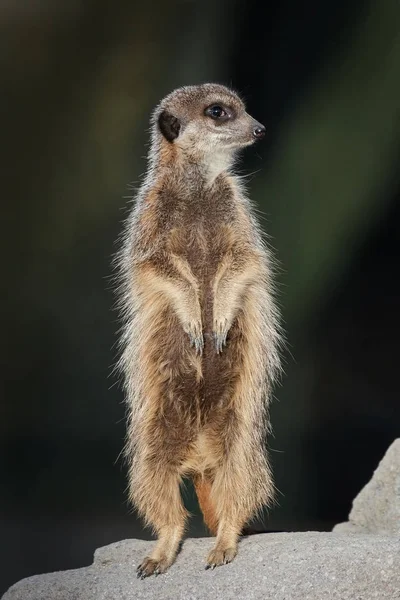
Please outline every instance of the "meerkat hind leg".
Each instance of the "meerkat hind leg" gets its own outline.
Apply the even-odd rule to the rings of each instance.
[[[207,560],[206,569],[213,568],[232,562],[236,556],[238,551],[238,541],[243,525],[242,521],[240,524],[234,525],[228,521],[221,520],[218,530],[216,543],[214,547],[208,555]]]
[[[231,465],[225,465],[217,472],[213,483],[211,497],[215,499],[218,519],[218,527],[215,545],[208,555],[206,569],[226,564],[232,561],[237,555],[239,539],[246,523],[253,517],[257,507],[254,502],[254,488],[256,484],[251,478],[243,486],[243,477],[246,472],[245,464],[235,466]],[[236,461],[240,460],[240,454],[236,452]]]
[[[137,576],[142,579],[151,575],[158,575],[166,572],[168,568],[172,565],[176,557],[183,535],[185,527],[184,523],[179,526],[166,526],[161,528],[158,533],[158,540],[155,548],[152,553],[144,558],[142,562],[137,568]]]
[[[193,480],[200,509],[203,515],[203,519],[206,526],[212,535],[217,535],[218,527],[218,521],[214,505],[211,498],[211,494],[212,480],[204,475],[198,475],[193,478]]]
[[[180,479],[178,474],[164,473],[162,480],[153,490],[148,490],[146,496],[142,498],[141,507],[147,522],[152,525],[158,537],[154,550],[141,563],[137,568],[137,576],[143,579],[148,576],[164,573],[174,562],[184,533],[187,514],[182,502],[179,483]]]

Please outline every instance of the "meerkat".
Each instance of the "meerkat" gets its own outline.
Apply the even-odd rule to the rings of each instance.
[[[265,443],[269,422],[267,410],[272,387],[280,370],[280,333],[279,316],[274,299],[271,256],[239,177],[234,175],[232,168],[237,152],[264,136],[265,128],[247,113],[243,102],[235,92],[217,83],[179,88],[163,99],[153,114],[147,172],[126,225],[118,261],[120,269],[120,297],[124,319],[121,362],[125,382],[129,417],[126,450],[129,463],[129,498],[147,525],[152,527],[158,538],[154,549],[136,569],[140,578],[165,572],[174,561],[184,533],[187,514],[181,498],[180,487],[183,477],[192,477],[205,523],[217,540],[207,559],[206,568],[230,563],[237,554],[238,540],[244,526],[264,507],[271,503],[274,488]]]

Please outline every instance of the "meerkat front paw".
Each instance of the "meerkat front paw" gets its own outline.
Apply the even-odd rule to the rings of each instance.
[[[188,334],[190,342],[191,347],[195,347],[197,355],[202,355],[203,350],[204,346],[204,339],[202,331],[202,326],[201,321],[191,321],[184,326],[184,331]]]
[[[229,324],[228,319],[224,318],[214,319],[214,325],[213,330],[214,342],[217,353],[221,353],[223,349],[226,345],[227,335],[230,327]]]

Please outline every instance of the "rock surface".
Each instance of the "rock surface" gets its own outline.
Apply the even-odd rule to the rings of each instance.
[[[400,439],[396,439],[389,448],[374,473],[372,478],[353,501],[353,506],[349,516],[349,521],[335,526],[334,531],[346,533],[375,533],[400,536]]]
[[[153,542],[138,540],[126,540],[98,549],[95,553],[93,565],[80,569],[30,577],[21,581],[10,588],[1,600],[157,600],[206,600],[210,599],[237,600],[400,600],[400,438],[390,447],[371,480],[354,500],[349,522],[335,526],[334,533],[322,532],[258,534],[242,539],[238,556],[233,563],[213,570],[204,570],[205,558],[213,542],[210,538],[186,540],[176,562],[165,575],[149,578],[143,581],[136,578],[135,568],[151,550]]]
[[[396,537],[362,534],[355,535],[309,532],[305,533],[279,533],[255,535],[242,540],[239,554],[233,563],[210,571],[204,570],[204,561],[212,539],[187,539],[175,563],[165,575],[138,580],[135,575],[135,567],[150,549],[153,542],[127,540],[96,550],[94,565],[82,569],[31,577],[16,584],[3,596],[3,600],[154,600],[158,598],[165,600],[241,599],[250,600],[311,600],[336,599],[345,600],[400,599],[400,542]]]

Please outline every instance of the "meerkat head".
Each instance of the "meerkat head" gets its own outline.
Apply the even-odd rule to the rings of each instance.
[[[229,167],[237,150],[252,144],[265,135],[265,127],[247,113],[243,102],[236,93],[224,86],[217,84],[202,84],[202,85],[179,88],[164,98],[154,113],[153,122],[156,136],[162,140],[164,144],[173,144],[177,150],[187,156],[192,156],[196,162],[201,163],[210,168],[214,175]]]

